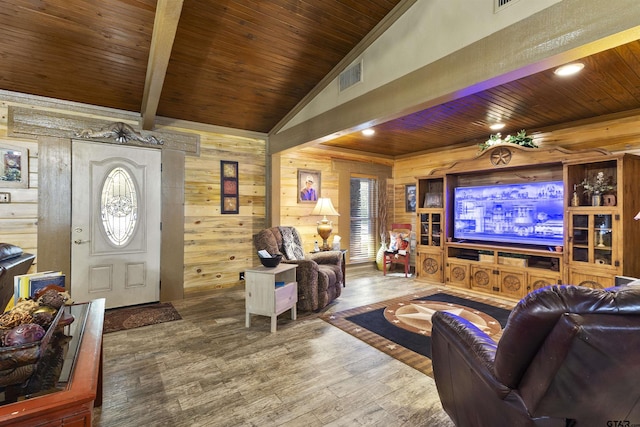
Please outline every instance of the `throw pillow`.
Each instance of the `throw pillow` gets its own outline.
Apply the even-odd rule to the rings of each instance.
[[[304,259],[304,251],[302,247],[301,240],[299,235],[295,229],[291,227],[279,227],[282,235],[283,247],[287,260],[300,260]]]
[[[390,237],[390,242],[389,251],[394,252],[400,250],[406,250],[409,245],[409,233],[405,231],[401,231],[397,230],[398,231],[389,231]]]

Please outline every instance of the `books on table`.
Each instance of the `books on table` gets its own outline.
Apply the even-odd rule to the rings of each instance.
[[[55,285],[64,289],[66,277],[61,271],[47,271],[45,272],[32,273],[15,276],[14,279],[14,298],[10,299],[4,311],[7,311],[13,308],[21,298],[33,298],[38,291],[50,285]]]

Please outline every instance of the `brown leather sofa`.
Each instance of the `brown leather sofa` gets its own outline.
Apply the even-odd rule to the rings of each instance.
[[[27,273],[36,255],[23,252],[22,248],[6,243],[0,243],[0,313],[3,312],[7,304],[14,294],[14,276],[25,274]]]
[[[498,343],[467,321],[453,314],[438,311],[432,318],[432,357],[434,376],[443,407],[457,426],[581,426],[640,425],[640,287],[620,287],[601,290],[572,286],[551,286],[528,294],[514,308]]]
[[[298,298],[297,309],[303,311],[316,311],[323,308],[340,296],[343,282],[342,263],[342,253],[338,251],[324,251],[311,254],[305,254],[301,244],[300,235],[294,227],[271,227],[260,232],[254,236],[254,245],[258,251],[265,250],[272,255],[281,254],[285,263],[293,263],[297,264],[296,279],[298,283]],[[283,239],[283,232],[288,235]]]

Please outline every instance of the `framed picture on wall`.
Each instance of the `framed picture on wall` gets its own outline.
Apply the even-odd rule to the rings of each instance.
[[[315,203],[320,196],[321,186],[321,172],[316,170],[298,169],[298,180],[297,178],[298,186],[298,195],[297,197],[298,203]]]
[[[238,176],[238,162],[232,161],[221,161],[221,214],[239,214],[239,199]]]
[[[28,149],[9,145],[0,142],[0,188],[28,188],[28,182],[29,168]]]
[[[405,186],[405,194],[406,212],[416,212],[416,184],[410,184]]]

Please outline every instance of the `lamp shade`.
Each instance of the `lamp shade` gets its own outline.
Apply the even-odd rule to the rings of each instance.
[[[339,216],[340,214],[336,211],[331,202],[330,198],[319,198],[316,205],[313,210],[311,214],[314,215],[320,215],[327,216],[325,215]]]

